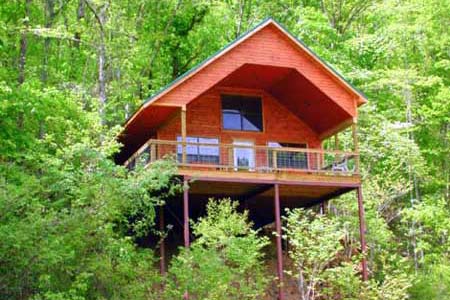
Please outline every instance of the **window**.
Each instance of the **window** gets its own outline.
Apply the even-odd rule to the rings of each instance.
[[[254,97],[234,95],[221,95],[222,105],[223,128],[229,130],[252,131],[262,131],[263,129],[262,112],[261,97]]]
[[[308,169],[308,163],[307,154],[302,152],[287,151],[277,150],[277,163],[276,168],[300,169]],[[269,147],[280,148],[286,147],[293,148],[307,148],[306,144],[281,143],[275,142],[269,142],[268,145]],[[268,152],[269,158],[269,166],[273,168],[273,151],[269,150]]]
[[[189,143],[186,147],[186,162],[189,163],[219,164],[219,146],[213,146],[195,145],[195,143],[204,144],[219,144],[218,138],[212,138],[190,137],[186,137],[186,142]],[[182,146],[180,143],[177,147],[177,157],[179,162],[183,161],[182,160]],[[176,141],[181,142],[182,141],[182,137],[178,136]]]
[[[234,147],[233,152],[234,161],[234,165],[236,168],[253,169],[255,168],[255,149],[253,148],[254,144],[252,141],[234,141],[233,143]],[[240,146],[246,146],[244,147],[238,147]]]

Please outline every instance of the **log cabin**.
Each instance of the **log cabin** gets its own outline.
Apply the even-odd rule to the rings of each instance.
[[[128,119],[120,136],[123,146],[115,161],[132,169],[138,164],[150,164],[159,159],[170,156],[178,162],[177,174],[184,182],[184,191],[178,202],[171,204],[180,208],[178,218],[182,224],[184,246],[190,247],[189,219],[201,214],[209,197],[229,197],[240,201],[248,211],[256,227],[275,222],[277,235],[276,242],[278,280],[283,281],[283,264],[280,216],[284,208],[309,207],[322,204],[330,199],[355,190],[359,208],[361,251],[365,251],[365,231],[357,133],[358,108],[367,101],[366,97],[305,45],[270,17],[165,87],[149,99]],[[338,133],[348,129],[352,131],[353,140],[351,152],[339,150]],[[334,136],[335,148],[326,151],[323,146],[324,141]],[[362,264],[362,279],[367,279],[367,266],[364,258]],[[161,268],[164,273],[164,242],[161,246]],[[283,299],[283,289],[280,283],[278,294],[279,299]],[[166,214],[162,207],[160,214],[161,225]]]

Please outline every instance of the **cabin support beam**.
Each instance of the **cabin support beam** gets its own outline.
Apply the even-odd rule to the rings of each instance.
[[[355,158],[355,170],[358,174],[359,172],[359,159],[360,161],[359,152],[359,147],[357,135],[357,126],[356,122],[353,122],[352,125],[352,134],[353,138],[354,152],[355,152],[357,156]]]
[[[278,300],[284,300],[283,287],[283,264],[282,247],[281,224],[280,200],[279,193],[279,184],[274,184],[275,195],[274,198],[274,212],[275,216],[276,234],[276,238],[277,260],[277,265],[278,287]]]
[[[184,240],[184,245],[187,249],[190,245],[189,236],[189,193],[188,178],[184,176],[183,185],[183,218]],[[182,299],[187,300],[189,299],[189,295],[188,291],[185,291],[185,292]],[[184,145],[183,148],[184,150]]]
[[[354,121],[352,124],[352,132],[354,148],[354,152],[358,152],[359,150],[358,140],[357,135],[357,125]]]
[[[162,204],[159,208],[159,228],[161,236],[160,241],[160,271],[161,275],[165,275],[166,271],[165,258],[165,233],[164,214],[164,207]]]
[[[190,246],[189,235],[189,190],[188,181],[186,177],[184,178],[183,187],[183,219],[184,239],[184,244],[185,248]]]
[[[334,147],[337,152],[339,149],[339,139],[338,134],[337,132],[334,136],[334,145],[335,143]]]
[[[186,116],[186,107],[184,104],[181,109],[181,129],[182,147],[182,163],[184,164],[187,162],[186,157],[187,157],[186,152],[186,139],[187,135]]]
[[[362,271],[362,277],[363,281],[367,281],[368,279],[368,273],[366,255],[366,242],[365,235],[366,231],[365,222],[365,216],[363,202],[362,189],[360,185],[357,189],[358,207],[359,212],[360,234],[361,251],[363,256],[361,263]]]

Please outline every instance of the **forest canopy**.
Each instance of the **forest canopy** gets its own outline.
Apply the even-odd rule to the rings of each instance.
[[[358,122],[368,245],[368,259],[371,281],[364,286],[357,279],[357,260],[304,277],[320,288],[321,296],[337,295],[344,299],[421,299],[445,299],[450,297],[450,0],[444,0],[168,0],[38,0],[2,0],[0,10],[0,299],[179,299],[185,289],[176,288],[189,268],[192,281],[202,282],[191,291],[206,299],[216,299],[228,295],[226,299],[258,299],[269,285],[263,263],[268,239],[252,229],[244,213],[237,212],[232,201],[210,202],[209,215],[192,225],[198,238],[191,252],[182,249],[173,261],[166,280],[158,274],[156,249],[142,246],[141,239],[150,234],[159,234],[155,221],[157,209],[183,188],[173,177],[176,166],[170,159],[130,172],[111,160],[120,147],[116,139],[122,125],[149,96],[266,18],[273,17],[368,96],[369,102],[360,109]],[[324,227],[332,240],[337,232],[353,241],[358,239],[358,215],[354,195],[345,195],[330,203],[328,217],[319,217],[304,211],[291,211],[285,222],[287,235],[300,246],[321,243],[325,249],[342,248],[325,240],[314,240],[314,230]],[[293,263],[307,270],[314,267],[315,252],[310,251],[303,257],[294,251],[289,254]],[[215,216],[227,228],[226,220],[237,220],[233,232],[206,225]],[[228,251],[242,251],[255,264],[253,269]],[[210,232],[220,232],[230,243],[218,246]],[[220,279],[222,284],[217,294],[203,294]],[[342,147],[351,143],[351,133],[342,135]],[[161,285],[173,288],[161,295]],[[212,278],[219,271],[230,277]],[[232,285],[245,280],[241,290]],[[314,299],[304,290],[303,299]],[[224,261],[229,263],[228,268],[221,268]],[[192,265],[202,265],[194,271]]]

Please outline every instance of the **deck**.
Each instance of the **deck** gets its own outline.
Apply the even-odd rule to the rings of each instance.
[[[178,166],[178,175],[189,180],[191,198],[194,212],[197,204],[201,208],[210,197],[222,198],[228,197],[245,202],[245,206],[249,208],[254,207],[262,217],[271,208],[273,196],[273,186],[276,182],[280,188],[280,196],[283,207],[309,207],[345,193],[358,187],[361,183],[359,172],[359,154],[355,152],[327,151],[316,149],[283,148],[277,147],[198,143],[193,143],[151,139],[134,154],[125,164],[131,169],[138,165],[147,166],[159,159],[168,158],[174,159]]]

